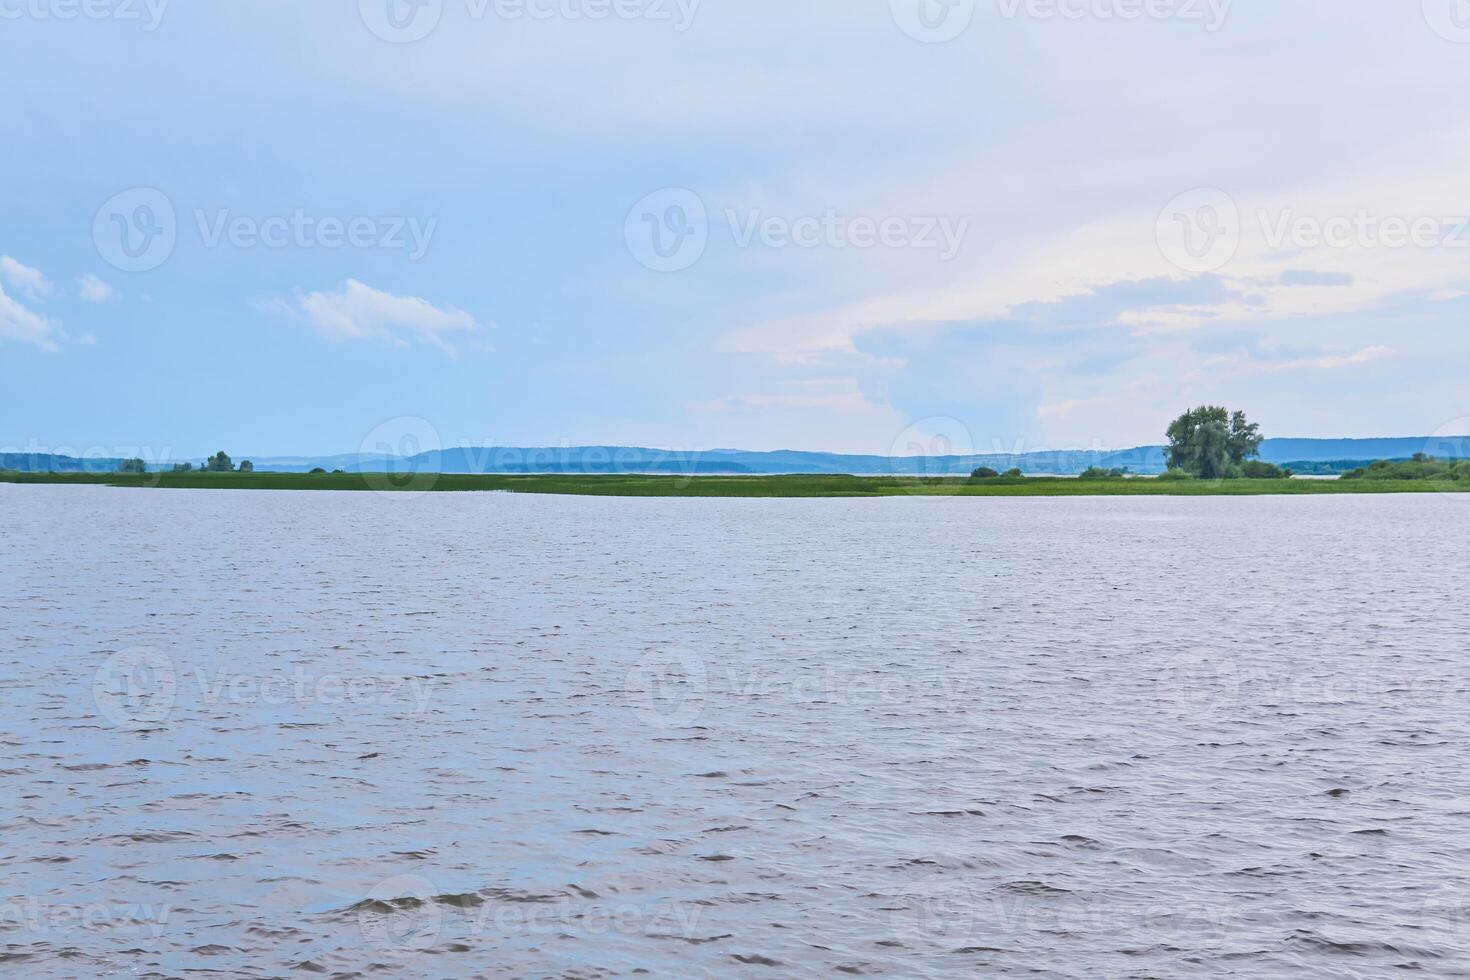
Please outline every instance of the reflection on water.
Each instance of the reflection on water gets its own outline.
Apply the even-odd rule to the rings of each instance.
[[[460,495],[420,497],[0,486],[1,772],[4,782],[0,963],[28,975],[368,973],[387,975],[681,975],[1122,976],[1452,973],[1470,964],[1467,594],[1470,512],[1439,496],[1216,499],[689,501]]]

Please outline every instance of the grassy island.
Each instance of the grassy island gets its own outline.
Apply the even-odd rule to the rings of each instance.
[[[785,475],[725,474],[711,460],[660,460],[643,467],[644,472],[459,474],[438,472],[437,453],[404,459],[402,472],[328,472],[320,467],[305,473],[258,471],[248,459],[237,466],[223,449],[196,466],[189,461],[151,470],[142,458],[115,461],[111,472],[89,470],[70,457],[0,457],[0,483],[82,485],[136,488],[327,491],[402,493],[451,492],[493,492],[630,497],[749,498],[933,497],[1234,496],[1470,492],[1470,460],[1440,460],[1420,452],[1407,460],[1376,461],[1341,473],[1338,479],[1293,479],[1293,470],[1260,460],[1261,430],[1242,413],[1217,406],[1203,406],[1180,415],[1167,429],[1166,472],[1156,476],[1133,475],[1125,468],[1091,465],[1077,476],[1028,476],[1015,467],[1004,472],[981,465],[968,476],[858,475],[824,474]],[[57,458],[77,467],[64,472]]]
[[[640,497],[854,497],[915,496],[1034,497],[1093,496],[1228,496],[1470,492],[1470,481],[1292,479],[1186,480],[1143,477],[1086,480],[1056,477],[982,479],[820,475],[754,476],[577,475],[571,474],[509,475],[313,473],[309,474],[254,472],[211,473],[195,472],[74,474],[0,472],[0,482],[28,484],[97,485],[110,487],[237,490],[497,492]]]

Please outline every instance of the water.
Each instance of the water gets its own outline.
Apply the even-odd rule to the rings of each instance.
[[[1102,977],[1470,975],[1470,660],[1467,656],[1470,508],[1444,496],[1155,499],[618,500],[466,494],[421,497],[0,486],[0,780],[0,969],[25,975],[729,976],[850,975]]]

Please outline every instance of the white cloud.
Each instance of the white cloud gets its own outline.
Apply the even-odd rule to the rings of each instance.
[[[1202,304],[1155,306],[1142,299],[1136,308],[1117,313],[1113,322],[1140,335],[1191,330],[1221,322],[1248,322],[1373,312],[1410,298],[1443,300],[1462,295],[1469,276],[1463,264],[1470,235],[1463,227],[1460,177],[1443,160],[1461,159],[1470,148],[1470,127],[1456,125],[1406,144],[1380,150],[1370,166],[1329,180],[1316,176],[1285,187],[1282,177],[1234,191],[1241,216],[1241,241],[1236,257],[1216,274],[1225,287],[1219,299]],[[1108,213],[1070,224],[1042,219],[1051,212],[1039,209],[1035,226],[1014,225],[1015,236],[996,236],[1000,244],[978,239],[957,261],[914,268],[910,256],[896,255],[863,270],[863,277],[834,300],[796,314],[761,319],[725,333],[720,345],[729,352],[770,354],[780,363],[805,364],[824,352],[852,352],[857,337],[876,329],[1006,319],[1023,304],[1054,302],[1115,284],[1161,279],[1183,281],[1192,277],[1167,261],[1155,237],[1156,220],[1168,193],[1148,192],[1109,206]],[[1429,219],[1451,239],[1439,247],[1388,247],[1371,235],[1342,247],[1284,247],[1271,241],[1269,231],[1283,221],[1356,221],[1361,214],[1373,221]],[[993,187],[994,161],[979,160],[963,173],[937,182],[950,190],[953,212],[983,214],[987,205],[974,200],[969,186]],[[841,281],[841,265],[862,257],[837,252],[818,281]],[[904,213],[900,205],[865,202],[865,213]]]
[[[1329,354],[1292,360],[1271,366],[1271,370],[1278,371],[1300,369],[1333,370],[1362,365],[1393,356],[1394,350],[1384,346],[1371,346],[1350,354]]]
[[[66,337],[59,322],[31,310],[9,295],[0,286],[0,341],[10,340],[33,344],[47,351],[57,351]]]
[[[1107,397],[1067,399],[1056,402],[1042,404],[1037,407],[1036,414],[1040,419],[1054,419],[1065,418],[1085,409],[1096,409],[1112,405],[1118,399]]]
[[[39,270],[25,265],[8,255],[2,255],[0,259],[0,277],[13,288],[33,299],[38,299],[49,294],[52,289],[52,285]]]
[[[795,391],[771,394],[751,394],[728,396],[705,402],[692,403],[688,407],[693,411],[704,413],[735,411],[750,409],[811,409],[842,412],[868,412],[877,407],[864,396],[856,379],[799,380],[791,383]]]
[[[111,285],[90,273],[83,276],[79,281],[79,294],[84,301],[95,303],[105,302],[113,297],[113,290]]]
[[[313,292],[298,298],[295,304],[284,304],[289,308],[304,315],[317,331],[332,341],[374,340],[407,347],[406,337],[439,347],[452,355],[455,351],[446,339],[446,335],[473,333],[479,326],[470,314],[452,307],[437,307],[422,298],[397,296],[370,287],[350,278],[338,293]]]

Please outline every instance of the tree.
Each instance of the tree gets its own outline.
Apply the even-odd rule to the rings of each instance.
[[[992,468],[983,466],[974,470],[972,474],[972,479],[994,479],[999,477],[999,472]]]
[[[204,468],[209,472],[231,472],[234,468],[232,460],[224,451],[220,451],[215,456],[209,457]]]
[[[173,465],[173,472],[178,473],[187,473],[192,472],[194,468],[192,463],[186,462],[184,463],[177,463]]]
[[[239,465],[239,472],[244,473],[249,473],[254,471],[253,462],[246,460]]]
[[[1263,438],[1258,424],[1249,423],[1243,412],[1231,412],[1220,406],[1204,406],[1185,413],[1173,422],[1167,430],[1168,446],[1167,452],[1169,469],[1179,469],[1203,479],[1224,479],[1239,475],[1240,468],[1247,459],[1258,455]]]
[[[119,466],[118,472],[124,474],[143,474],[147,472],[146,464],[144,460],[140,458],[130,458],[122,461]]]
[[[1230,427],[1230,444],[1232,461],[1237,465],[1243,464],[1245,460],[1258,456],[1260,447],[1264,440],[1259,424],[1249,423],[1244,412],[1237,411],[1232,413]]]

